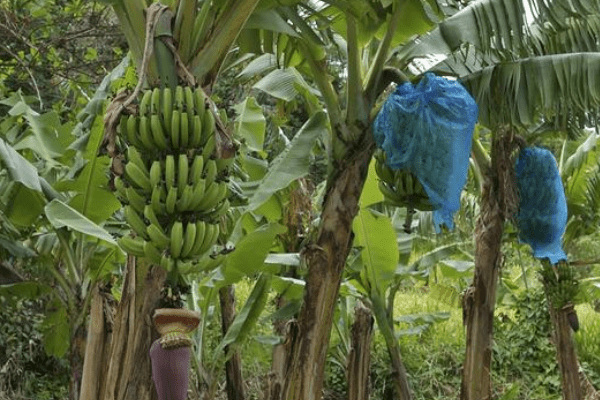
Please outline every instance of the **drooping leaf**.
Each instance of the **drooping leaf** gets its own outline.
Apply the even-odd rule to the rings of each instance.
[[[265,53],[257,57],[253,60],[238,74],[238,78],[248,78],[260,75],[277,67],[277,60],[274,54],[269,53]]]
[[[40,192],[42,191],[37,170],[29,161],[22,156],[12,147],[2,139],[0,137],[0,156],[4,164],[9,172],[12,179],[33,190]]]
[[[240,344],[246,339],[256,323],[264,308],[268,297],[271,279],[270,275],[263,274],[258,279],[251,293],[239,314],[238,314],[229,328],[223,339],[219,344],[216,350],[214,351],[215,357],[222,353],[226,346],[230,346],[229,355],[232,351],[231,346]]]
[[[246,29],[257,29],[268,30],[276,32],[283,33],[287,35],[296,37],[298,35],[292,27],[273,9],[265,9],[261,10],[258,10],[251,14],[244,27]]]
[[[319,95],[318,91],[310,86],[298,71],[292,67],[284,69],[276,69],[264,77],[258,82],[253,87],[262,91],[274,97],[287,101],[291,101],[299,94],[296,85],[304,87],[311,91],[314,95]]]
[[[373,158],[370,163],[369,168],[368,175],[363,188],[359,202],[362,207],[367,207],[370,205],[378,203],[384,201],[383,195],[378,187],[378,179],[377,175],[375,171],[375,159]]]
[[[474,267],[474,262],[470,261],[464,261],[447,259],[440,262],[440,271],[442,275],[448,278],[453,279],[463,278],[465,277],[472,276],[472,270]]]
[[[31,128],[32,135],[27,136],[13,146],[16,150],[31,149],[41,157],[50,162],[63,157],[74,138],[71,134],[72,128],[71,123],[62,125],[58,115],[55,111],[51,111],[44,114],[39,114],[29,107],[23,115]]]
[[[398,263],[398,249],[396,243],[396,233],[389,218],[383,215],[379,215],[367,209],[361,209],[355,218],[353,224],[353,231],[355,235],[354,245],[361,249],[361,257],[364,267],[360,275],[364,281],[369,283],[371,287],[382,293],[394,277],[394,273]]]
[[[67,312],[60,302],[56,301],[51,303],[52,310],[47,314],[41,326],[44,348],[47,354],[59,358],[63,357],[69,348],[71,335]]]
[[[237,114],[235,121],[235,132],[236,136],[244,139],[246,144],[250,150],[259,152],[263,151],[266,124],[266,120],[263,114],[262,109],[257,103],[255,97],[247,97],[245,100],[233,107]]]
[[[239,241],[235,244],[235,250],[231,253],[227,255],[226,260],[222,268],[222,272],[224,277],[223,285],[231,284],[239,280],[245,276],[248,276],[260,271],[263,266],[266,257],[273,245],[274,241],[276,235],[285,232],[285,228],[281,225],[276,223],[272,223],[263,226],[241,237]]]
[[[457,253],[459,248],[457,243],[453,243],[441,246],[440,246],[424,254],[411,265],[411,269],[414,271],[420,271],[429,269],[434,266],[440,261],[448,258],[452,255]]]
[[[45,208],[46,216],[52,225],[56,228],[61,228],[66,227],[70,229],[105,241],[116,246],[116,243],[112,236],[103,228],[84,216],[73,208],[59,200],[55,199],[48,203]]]
[[[18,184],[15,192],[5,211],[6,215],[14,225],[29,227],[35,224],[36,221],[42,213],[46,202],[45,197],[39,192],[31,189],[20,184]]]
[[[294,137],[286,148],[272,162],[267,173],[261,181],[254,193],[249,199],[247,210],[251,211],[255,210],[267,200],[272,195],[276,192],[288,186],[291,182],[304,176],[309,173],[309,155],[317,139],[325,137],[327,133],[326,120],[326,116],[323,112],[319,112],[311,117]]]

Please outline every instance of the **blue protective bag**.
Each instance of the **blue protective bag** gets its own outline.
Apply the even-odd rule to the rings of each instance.
[[[517,223],[519,230],[519,237],[521,241],[531,246],[535,257],[541,259],[548,258],[553,265],[567,258],[562,248],[562,237],[565,231],[568,216],[566,199],[562,182],[555,157],[549,150],[538,147],[529,147],[521,150],[515,164],[517,184],[520,199],[517,217]]]
[[[427,72],[418,84],[405,83],[398,87],[385,101],[373,124],[373,131],[376,144],[385,151],[387,163],[393,169],[406,169],[415,175],[423,186],[434,209],[433,219],[438,233],[442,224],[453,229],[453,215],[460,207],[460,194],[466,182],[468,170],[472,136],[478,113],[477,105],[469,93],[459,82],[441,77]]]

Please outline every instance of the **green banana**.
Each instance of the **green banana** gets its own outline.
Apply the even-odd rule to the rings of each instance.
[[[152,205],[146,205],[144,209],[144,216],[148,222],[148,225],[155,225],[159,227],[161,227],[162,226],[159,221],[157,216],[154,211]]]
[[[157,249],[162,250],[169,249],[170,245],[170,239],[160,227],[152,224],[148,226],[147,231],[149,237]]]
[[[225,198],[216,206],[214,210],[210,212],[208,216],[207,216],[210,220],[217,221],[229,210],[230,206],[230,204],[229,199]]]
[[[195,183],[193,187],[192,200],[190,204],[189,209],[193,211],[197,211],[198,207],[201,203],[204,197],[205,193],[205,180],[201,179]]]
[[[174,109],[178,110],[179,112],[183,112],[184,110],[184,91],[182,86],[178,86],[175,88],[174,103]]]
[[[180,112],[180,147],[184,149],[188,148],[189,140],[189,120],[188,113],[184,112]]]
[[[176,205],[176,210],[181,213],[185,212],[190,210],[190,206],[193,200],[193,185],[186,185],[183,189],[181,194],[178,199]]]
[[[215,256],[211,255],[207,255],[195,263],[194,267],[187,272],[189,273],[198,273],[206,271],[210,271],[214,269],[220,265],[224,261],[225,255],[219,254]]]
[[[196,269],[196,262],[190,260],[186,261],[178,260],[176,264],[176,269],[179,275],[180,274],[188,274]]]
[[[210,139],[208,138],[214,137],[215,125],[215,118],[211,110],[207,109],[204,115],[203,120],[203,125],[202,129],[203,137],[203,146]]]
[[[152,263],[158,265],[160,265],[162,257],[162,254],[160,250],[156,248],[152,242],[148,241],[144,243],[144,256]]]
[[[212,159],[207,159],[209,160],[205,161],[203,173],[203,178],[205,179],[207,188],[216,180],[217,176],[217,168],[216,161]]]
[[[149,175],[149,171],[141,155],[137,149],[137,148],[133,146],[129,146],[127,149],[127,161],[134,164],[138,166],[138,167],[145,175]]]
[[[202,244],[199,250],[199,254],[203,254],[210,250],[214,244],[215,244],[219,234],[219,224],[207,224],[206,228],[205,239]]]
[[[175,261],[170,257],[166,254],[163,254],[159,265],[162,268],[168,272],[171,272],[175,267]]]
[[[180,149],[180,122],[181,118],[179,110],[173,110],[171,120],[171,127],[170,131],[172,148],[175,149]]]
[[[154,160],[156,161],[153,161],[149,171],[150,181],[153,188],[154,191],[161,182],[162,180],[162,169],[161,164],[159,160]]]
[[[175,159],[173,155],[170,154],[166,156],[165,161],[164,175],[166,188],[168,189],[176,185],[175,176]]]
[[[189,253],[189,257],[195,257],[200,255],[199,251],[205,239],[206,229],[206,223],[200,219],[195,222],[196,229],[194,243]]]
[[[226,197],[227,193],[227,186],[225,182],[214,182],[206,188],[204,197],[202,199],[196,210],[203,212],[209,212],[220,202]]]
[[[196,224],[192,222],[188,222],[185,227],[185,231],[181,253],[181,257],[184,258],[188,257],[193,246],[195,242],[197,228],[196,230]]]
[[[127,189],[123,180],[120,176],[116,176],[113,181],[114,183],[115,190],[118,196],[121,200],[127,200],[127,193],[126,189]]]
[[[160,100],[161,90],[158,88],[154,88],[152,91],[151,101],[150,106],[150,115],[156,115],[158,116],[160,112]]]
[[[203,146],[202,152],[202,156],[207,160],[212,156],[215,151],[216,147],[216,138],[214,134],[211,134],[204,143]]]
[[[139,236],[145,239],[148,239],[147,228],[142,218],[136,211],[132,206],[128,205],[124,207],[124,213],[125,219],[129,225],[132,230]]]
[[[172,90],[168,86],[162,89],[162,118],[164,122],[166,131],[169,132],[171,131],[171,126],[173,109],[173,105]]]
[[[194,92],[195,109],[196,113],[200,118],[202,120],[203,120],[206,108],[206,99],[204,91],[200,88],[196,88]]]
[[[135,147],[141,148],[144,146],[139,136],[138,125],[138,118],[134,115],[129,115],[127,118],[126,137],[130,145],[132,145]]]
[[[131,186],[126,188],[126,197],[128,204],[132,206],[138,212],[142,213],[146,204],[146,198],[135,189],[135,188]]]
[[[195,184],[202,179],[203,168],[204,164],[204,158],[200,155],[196,155],[193,161],[189,171],[189,181],[193,184]]]
[[[202,121],[199,115],[193,115],[192,119],[191,130],[191,136],[189,140],[189,148],[196,148],[200,146],[202,141]]]
[[[178,191],[179,195],[181,195],[188,182],[189,167],[187,155],[184,153],[179,154],[178,166],[177,181]]]
[[[149,174],[147,174],[138,167],[138,165],[132,162],[128,162],[125,166],[125,174],[129,182],[141,189],[146,193],[151,193],[152,187],[150,181]]]
[[[157,146],[161,150],[165,150],[169,147],[167,141],[160,119],[159,114],[153,114],[150,118],[151,129],[153,140]]]
[[[174,214],[176,210],[176,205],[178,196],[177,195],[177,188],[174,186],[170,187],[168,190],[165,202],[165,209],[167,214]]]
[[[145,90],[143,94],[139,104],[138,115],[143,116],[148,115],[150,110],[150,106],[152,94],[152,90]]]
[[[150,121],[149,117],[145,116],[140,116],[139,121],[139,136],[142,143],[144,149],[148,151],[154,151],[156,148],[156,146],[153,139],[150,125]]]
[[[181,221],[175,221],[171,227],[170,242],[170,254],[173,259],[177,259],[180,257],[183,245],[183,225]]]
[[[124,236],[116,240],[118,244],[126,253],[138,257],[142,257],[145,255],[144,248],[145,241],[139,237]]]
[[[378,184],[379,189],[384,196],[385,200],[389,203],[393,205],[401,207],[405,206],[403,199],[399,197],[397,193],[393,190],[389,188],[387,184],[382,181],[379,181]]]
[[[151,205],[155,214],[158,215],[164,215],[166,212],[166,207],[162,198],[167,196],[164,194],[164,190],[163,186],[154,186],[151,196]]]
[[[184,89],[184,97],[186,108],[188,115],[193,115],[197,113],[195,111],[194,94],[191,87],[189,86],[185,86]]]

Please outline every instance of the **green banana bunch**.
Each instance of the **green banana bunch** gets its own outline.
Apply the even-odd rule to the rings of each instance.
[[[385,163],[385,153],[379,148],[375,153],[375,170],[379,179],[378,186],[383,195],[386,202],[395,206],[424,211],[429,211],[433,209],[425,190],[417,177],[407,170],[393,170]]]
[[[147,90],[143,92],[138,105],[138,113],[121,117],[118,128],[119,140],[127,146],[124,156],[124,174],[115,178],[114,183],[118,198],[124,205],[124,217],[132,233],[122,237],[117,241],[124,251],[135,256],[142,257],[172,273],[199,272],[218,265],[222,256],[207,256],[220,237],[222,219],[226,217],[230,208],[228,176],[234,168],[234,157],[217,158],[217,146],[215,113],[209,107],[203,90],[185,86],[178,86],[173,89],[167,88]]]

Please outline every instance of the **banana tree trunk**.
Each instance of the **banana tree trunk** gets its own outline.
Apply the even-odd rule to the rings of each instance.
[[[333,172],[324,201],[320,225],[315,239],[301,251],[304,264],[308,266],[304,299],[297,324],[298,333],[292,346],[291,357],[284,389],[284,400],[320,400],[322,396],[323,376],[334,311],[337,299],[343,271],[352,242],[352,222],[358,211],[358,203],[367,174],[369,162],[374,150],[371,132],[364,132],[365,142],[357,144],[354,148],[356,152],[344,160]]]
[[[514,189],[514,182],[511,177],[513,169],[510,154],[513,146],[512,135],[499,131],[492,143],[491,166],[485,171],[480,210],[475,230],[475,270],[473,282],[463,297],[463,321],[466,326],[466,352],[464,362],[460,400],[491,400],[491,378],[490,380],[493,334],[493,319],[495,307],[499,268],[501,261],[501,245],[505,216],[512,212],[511,208],[515,206],[515,199],[511,194]]]
[[[355,309],[355,320],[351,329],[351,348],[348,357],[348,400],[369,400],[369,395],[370,356],[371,354],[370,348],[373,330],[373,317],[369,309],[365,307],[362,303],[358,303]]]
[[[568,318],[567,311],[563,309],[557,309],[549,303],[549,308],[553,329],[552,335],[554,344],[556,348],[559,367],[561,377],[563,400],[577,400],[582,399],[582,393],[579,372],[579,366],[572,336],[571,327]]]
[[[144,264],[136,266],[135,258],[129,257],[121,299],[114,313],[107,315],[105,302],[100,294],[96,293],[92,302],[82,386],[81,398],[87,400],[156,400],[157,396],[151,376],[151,368],[149,350],[153,339],[159,337],[153,328],[150,317],[159,304],[161,289],[165,280],[165,271],[158,267],[147,268]]]
[[[226,384],[227,400],[245,400],[245,395],[244,383],[242,375],[242,369],[241,356],[239,351],[235,351],[231,357],[225,362]],[[222,330],[223,336],[227,333],[235,318],[235,298],[234,289],[232,285],[221,288],[219,291],[220,304],[221,310]],[[226,346],[225,353],[229,352],[229,346]]]
[[[563,400],[582,399],[581,379],[579,371],[579,366],[571,330],[579,330],[579,323],[572,302],[577,292],[577,282],[574,278],[572,267],[568,265],[566,261],[562,261],[553,266],[548,259],[543,259],[542,263],[541,278],[548,304],[552,325],[552,341],[556,350],[562,385]]]

